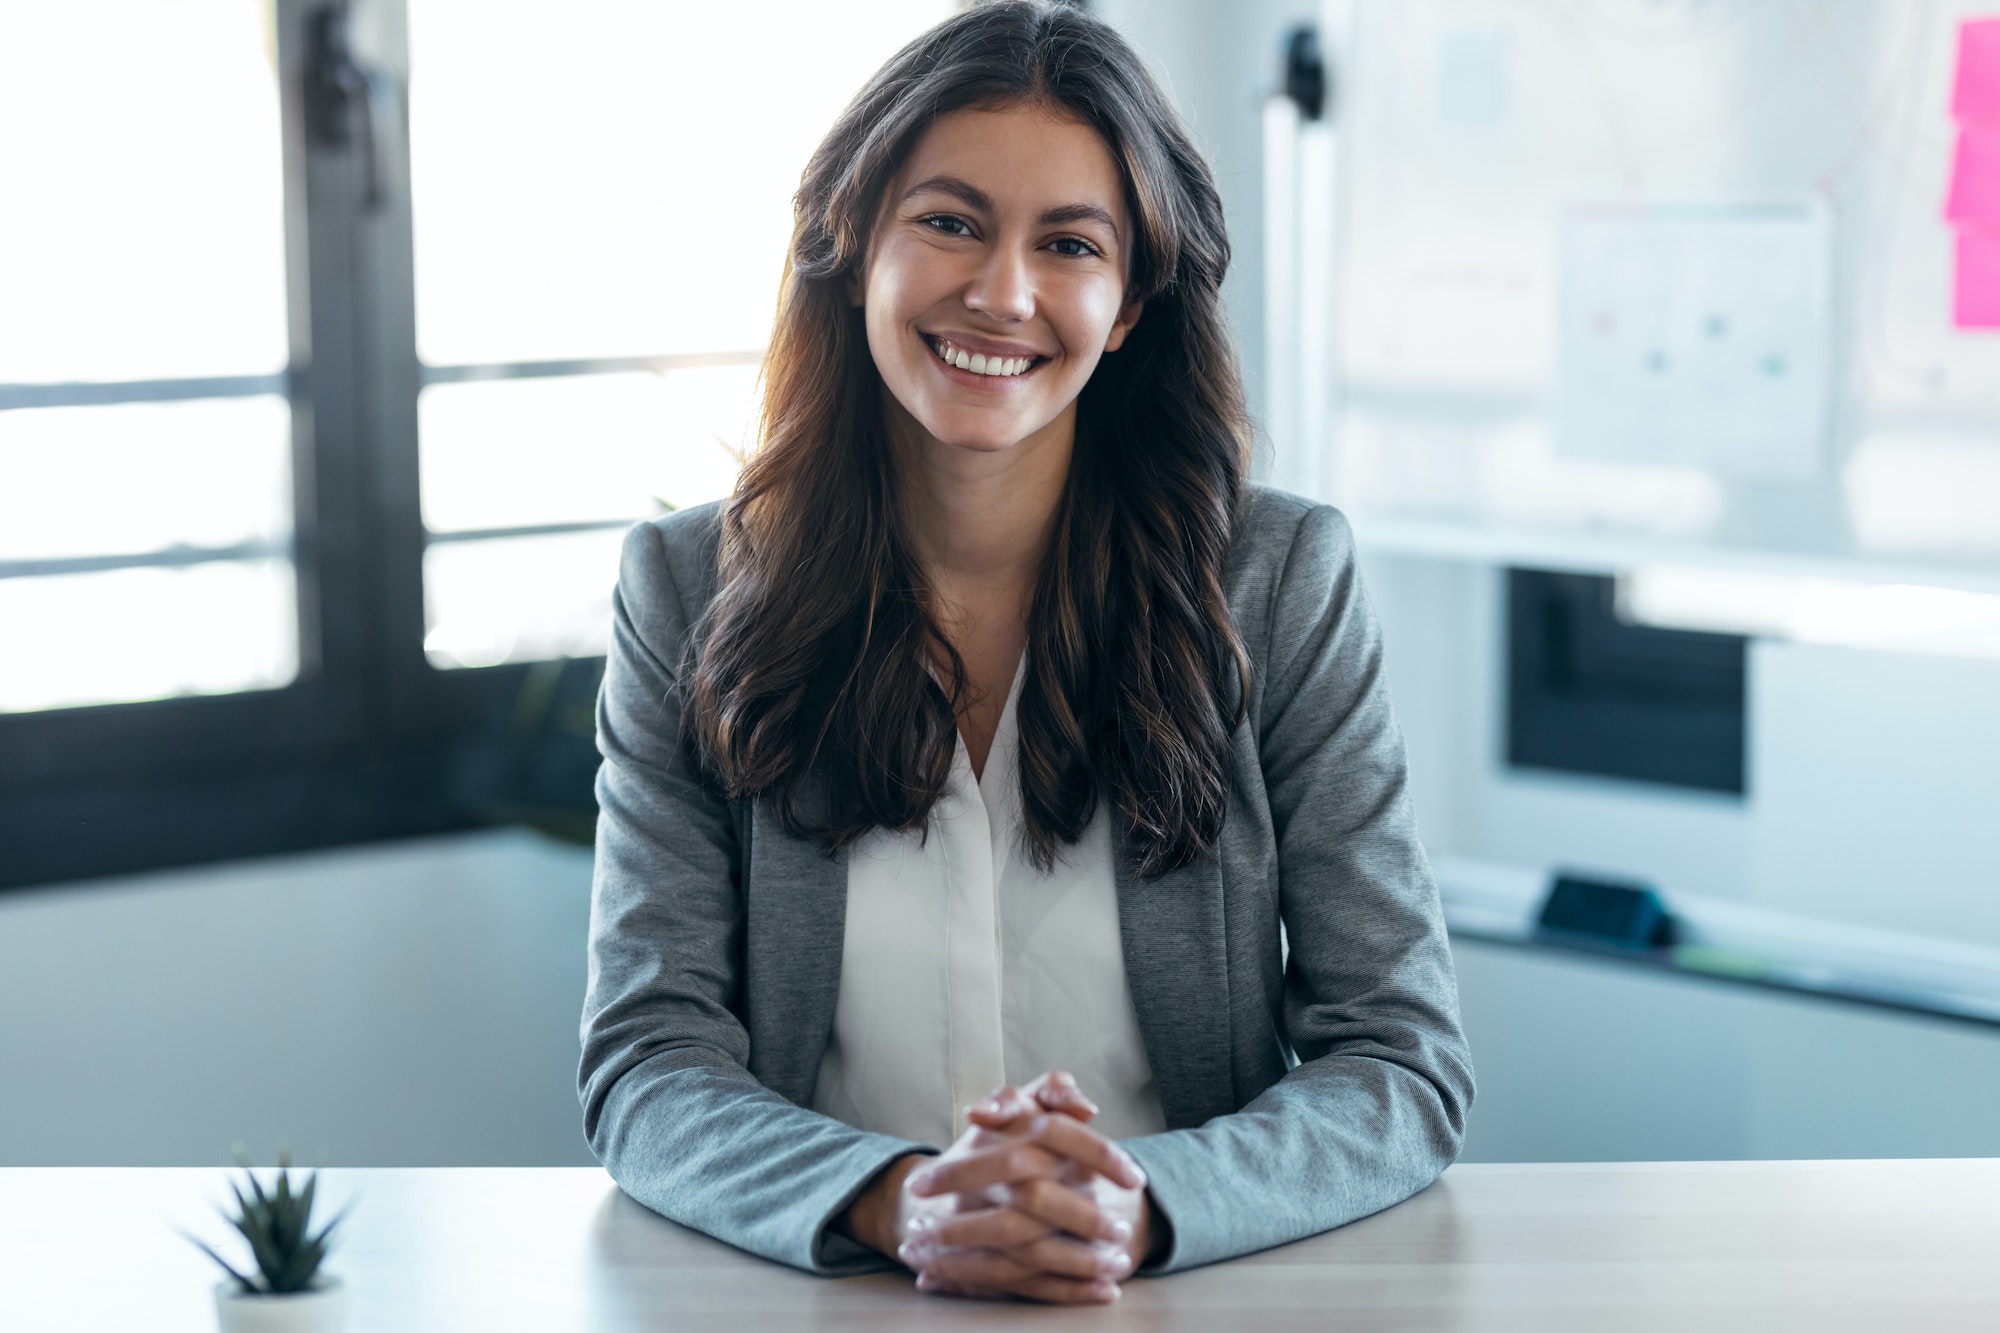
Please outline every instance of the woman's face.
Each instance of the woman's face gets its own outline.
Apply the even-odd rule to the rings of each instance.
[[[1015,104],[989,110],[964,109],[942,117],[927,130],[888,189],[871,238],[863,275],[849,290],[863,308],[871,354],[892,398],[925,432],[946,446],[981,452],[1002,451],[1032,438],[1072,437],[1075,400],[1103,354],[1119,347],[1140,311],[1125,301],[1130,225],[1119,168],[1097,130],[1046,107]]]

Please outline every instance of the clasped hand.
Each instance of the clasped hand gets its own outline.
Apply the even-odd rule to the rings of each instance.
[[[896,1256],[917,1272],[918,1290],[947,1295],[1024,1298],[1059,1303],[1101,1303],[1118,1299],[1120,1284],[1149,1254],[1154,1229],[1143,1173],[1129,1155],[1087,1125],[1097,1110],[1065,1073],[1046,1074],[1022,1088],[1004,1087],[968,1111],[972,1126],[939,1158],[919,1165],[902,1180]]]

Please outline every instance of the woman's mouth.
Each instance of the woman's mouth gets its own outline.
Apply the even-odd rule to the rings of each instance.
[[[991,356],[969,352],[946,339],[929,335],[923,335],[936,356],[948,366],[975,375],[1001,379],[1016,378],[1030,372],[1046,358],[1031,355],[1015,356]]]

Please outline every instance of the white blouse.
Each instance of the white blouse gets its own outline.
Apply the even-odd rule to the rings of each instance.
[[[1047,876],[1036,871],[1022,844],[1016,708],[1025,674],[1025,656],[1010,688],[982,776],[975,780],[962,738],[957,745],[945,793],[932,812],[928,834],[875,830],[850,849],[842,971],[831,1036],[818,1074],[811,1107],[859,1128],[946,1147],[966,1128],[965,1108],[1003,1083],[1022,1083],[1053,1067],[1069,1071],[1101,1110],[1092,1126],[1113,1139],[1160,1131],[1166,1127],[1125,977],[1107,809],[1102,801],[1086,831]]]

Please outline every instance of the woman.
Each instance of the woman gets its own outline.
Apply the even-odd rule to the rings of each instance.
[[[637,527],[626,541],[600,713],[600,821],[580,1087],[589,1142],[623,1188],[651,1208],[751,1251],[822,1274],[906,1262],[926,1291],[1105,1301],[1134,1270],[1172,1271],[1295,1239],[1386,1207],[1429,1183],[1455,1155],[1472,1089],[1449,956],[1346,526],[1336,511],[1245,484],[1249,430],[1218,299],[1229,251],[1211,175],[1132,51],[1108,28],[1071,9],[1001,0],[949,19],[891,60],[845,112],[807,166],[767,373],[762,442],[730,500]]]

